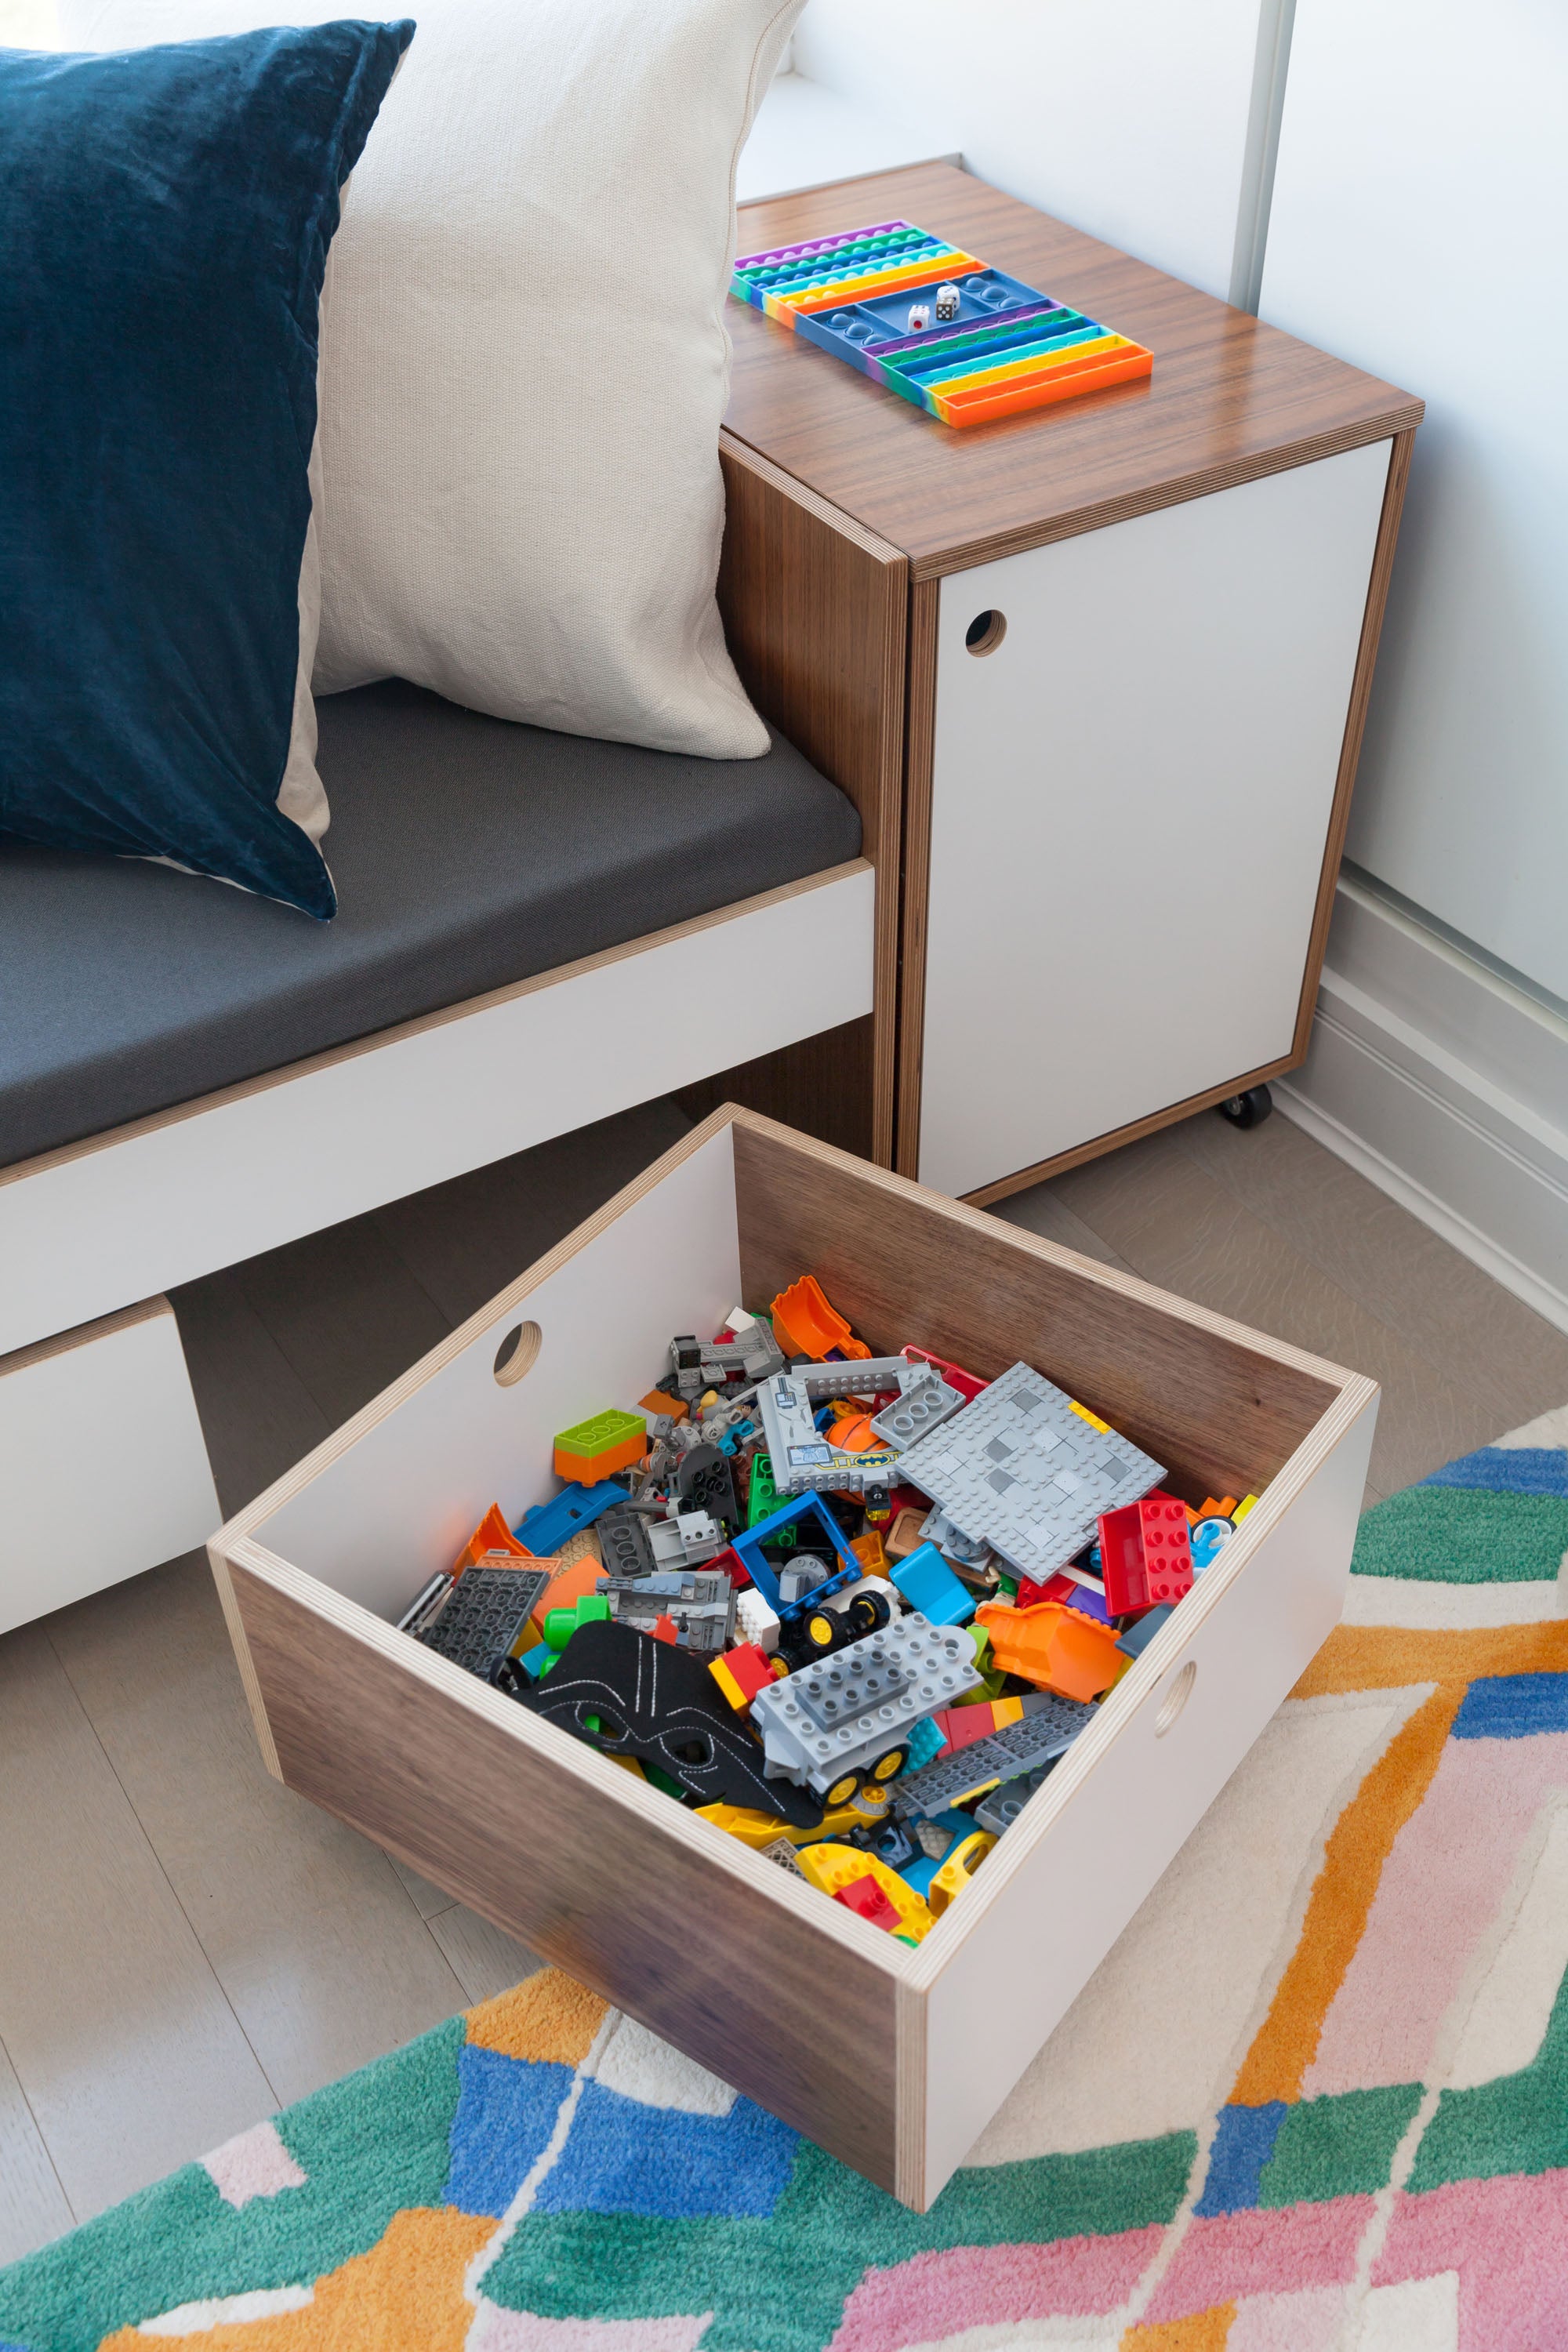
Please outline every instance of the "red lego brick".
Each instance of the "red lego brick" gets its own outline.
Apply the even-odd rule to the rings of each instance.
[[[935,1712],[931,1719],[947,1741],[950,1751],[957,1751],[977,1740],[989,1737],[997,1728],[994,1706],[983,1700]]]
[[[1070,1605],[1076,1588],[1072,1579],[1058,1571],[1046,1580],[1044,1583],[1037,1583],[1026,1576],[1019,1576],[1016,1605],[1022,1610],[1044,1601],[1053,1601],[1062,1605]]]
[[[833,1898],[871,1924],[889,1931],[895,1929],[901,1924],[899,1912],[874,1877],[868,1874],[836,1889]]]
[[[1177,1499],[1158,1490],[1140,1502],[1102,1516],[1098,1525],[1107,1608],[1113,1616],[1137,1614],[1161,1603],[1175,1604],[1192,1588],[1193,1570],[1186,1507]]]

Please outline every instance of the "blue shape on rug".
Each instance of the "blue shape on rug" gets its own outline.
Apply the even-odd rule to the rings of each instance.
[[[534,2210],[539,2212],[598,2211],[666,2218],[769,2217],[789,2180],[799,2135],[743,2097],[722,2118],[646,2105],[590,2081],[585,2085],[565,2148],[540,2188]]]
[[[500,2216],[505,2212],[527,2172],[549,2141],[563,2100],[573,2080],[573,2069],[555,2063],[521,2061],[480,2046],[467,2045],[458,2053],[458,2103],[450,2135],[451,2168],[445,2191],[446,2201],[465,2212]]]
[[[1288,2109],[1286,2102],[1271,2101],[1256,2106],[1231,2105],[1220,2109],[1203,2194],[1194,2210],[1200,2219],[1258,2208],[1262,2171],[1271,2157]]]
[[[1552,1672],[1479,1678],[1470,1685],[1453,1725],[1452,1736],[1457,1738],[1514,1738],[1568,1730],[1568,1673]]]
[[[1568,1449],[1485,1447],[1448,1464],[1420,1483],[1425,1486],[1455,1487],[1568,1498]]]

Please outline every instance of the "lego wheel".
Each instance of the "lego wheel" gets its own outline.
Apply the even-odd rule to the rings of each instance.
[[[802,1626],[802,1643],[810,1656],[825,1656],[842,1644],[845,1630],[844,1620],[825,1607],[808,1612]]]
[[[856,1769],[843,1774],[828,1790],[823,1799],[825,1811],[835,1810],[849,1803],[861,1785],[862,1774]]]
[[[1267,1084],[1260,1084],[1226,1099],[1216,1107],[1228,1122],[1243,1129],[1252,1129],[1269,1116],[1273,1107],[1271,1093]]]
[[[883,1594],[870,1591],[855,1593],[846,1612],[852,1638],[858,1638],[883,1630],[891,1621],[892,1612],[890,1602]]]
[[[907,1744],[901,1744],[880,1756],[871,1767],[868,1778],[877,1782],[886,1782],[893,1779],[902,1769],[908,1759],[909,1751]]]

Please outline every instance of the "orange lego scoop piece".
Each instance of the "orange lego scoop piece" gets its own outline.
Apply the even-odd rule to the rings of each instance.
[[[985,1602],[976,1612],[976,1620],[990,1636],[993,1664],[1045,1688],[1080,1701],[1091,1700],[1111,1685],[1125,1664],[1114,1631],[1069,1608],[1055,1602],[1044,1602],[1021,1610],[998,1602]]]
[[[854,1338],[847,1322],[831,1306],[815,1277],[806,1274],[775,1297],[769,1307],[775,1337],[786,1354],[823,1362],[833,1349],[847,1359],[868,1360],[870,1348]]]
[[[520,1559],[530,1559],[533,1556],[512,1534],[498,1504],[492,1504],[454,1563],[452,1573],[456,1576],[488,1554],[500,1551]]]

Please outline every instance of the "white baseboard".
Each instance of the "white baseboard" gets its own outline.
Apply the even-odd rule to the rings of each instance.
[[[1421,928],[1357,883],[1341,882],[1310,1054],[1302,1068],[1276,1086],[1281,1109],[1554,1325],[1568,1331],[1568,1023]]]

